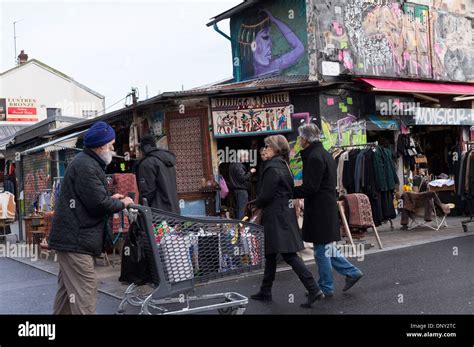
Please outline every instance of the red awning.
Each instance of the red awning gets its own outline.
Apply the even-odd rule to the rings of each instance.
[[[395,80],[389,80],[375,79],[361,78],[361,80],[371,85],[374,91],[409,93],[432,94],[443,94],[466,95],[474,95],[474,85],[453,84],[429,82],[418,82]]]

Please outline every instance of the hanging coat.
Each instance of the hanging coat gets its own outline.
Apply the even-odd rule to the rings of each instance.
[[[336,162],[329,153],[325,150],[320,142],[315,142],[301,152],[303,161],[303,184],[295,189],[294,198],[304,198],[303,240],[307,242],[312,242],[318,244],[326,244],[340,240],[340,230],[339,217],[337,205],[337,194],[336,190],[337,172]]]
[[[265,240],[265,254],[286,253],[293,253],[303,250],[304,246],[299,231],[295,210],[290,203],[293,193],[293,178],[284,160],[280,155],[265,162],[260,194],[257,197],[256,204],[258,208],[263,208],[263,221]]]

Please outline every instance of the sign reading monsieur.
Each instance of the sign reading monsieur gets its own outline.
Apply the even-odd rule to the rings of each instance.
[[[463,125],[470,126],[474,125],[474,109],[456,109],[434,108],[416,108],[415,113],[415,125]]]

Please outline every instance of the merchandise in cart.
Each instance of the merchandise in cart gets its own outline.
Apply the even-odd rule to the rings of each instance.
[[[138,252],[144,257],[147,268],[147,285],[152,287],[151,292],[143,293],[143,281],[138,281],[129,286],[119,307],[119,313],[125,313],[126,304],[141,307],[141,314],[190,314],[216,310],[221,314],[243,314],[248,303],[248,298],[238,293],[232,292],[196,296],[190,295],[194,292],[196,284],[205,283],[211,280],[232,276],[262,269],[264,260],[264,240],[263,227],[242,221],[210,217],[200,218],[183,216],[165,211],[143,206],[134,206],[129,208],[129,217],[131,225],[130,233],[134,233],[134,238],[142,251]]]

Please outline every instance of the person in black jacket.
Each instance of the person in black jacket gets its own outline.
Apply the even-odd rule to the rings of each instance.
[[[229,167],[229,189],[233,192],[235,205],[234,214],[235,219],[239,220],[243,218],[245,213],[245,209],[248,202],[248,192],[250,184],[250,179],[252,174],[257,171],[253,168],[248,172],[247,172],[243,163],[248,161],[249,155],[248,151],[243,150],[239,151],[239,156],[238,161],[230,164]]]
[[[144,156],[137,164],[137,180],[140,198],[146,198],[150,207],[159,209],[179,214],[180,210],[178,202],[176,175],[176,157],[172,152],[157,148],[155,138],[151,135],[145,135],[140,142],[140,148]]]
[[[294,188],[294,198],[304,198],[303,241],[314,243],[314,254],[319,271],[320,278],[318,283],[327,298],[333,296],[334,290],[332,267],[338,272],[346,277],[346,284],[343,291],[350,289],[362,276],[362,272],[348,261],[333,244],[340,239],[340,228],[337,201],[336,183],[337,179],[337,165],[330,153],[325,150],[320,140],[320,129],[314,124],[304,124],[298,129],[302,147],[301,155],[303,162],[303,185]]]
[[[262,183],[263,173],[265,166],[265,164],[268,159],[266,155],[266,152],[264,147],[262,147],[259,151],[261,158],[261,162],[259,166],[258,175],[258,177],[256,191],[257,196],[259,195],[261,188]]]
[[[285,137],[281,135],[275,135],[265,139],[267,160],[265,165],[261,190],[256,201],[257,208],[263,208],[263,222],[265,237],[265,268],[263,280],[259,292],[250,297],[255,300],[268,301],[272,299],[271,291],[277,267],[277,254],[281,254],[283,258],[293,269],[309,293],[307,302],[300,306],[308,308],[316,301],[325,296],[319,288],[311,273],[306,267],[303,260],[295,253],[304,249],[297,222],[296,213],[291,200],[293,193],[293,177],[288,166],[289,144]]]
[[[84,151],[76,156],[66,170],[57,204],[49,237],[49,247],[57,251],[59,264],[58,287],[54,305],[54,314],[94,314],[96,309],[98,282],[94,267],[93,256],[100,256],[104,249],[106,240],[109,235],[108,216],[122,210],[133,203],[133,199],[117,194],[111,197],[108,191],[105,172],[106,166],[112,161],[115,138],[115,132],[106,122],[98,121],[84,135]]]

